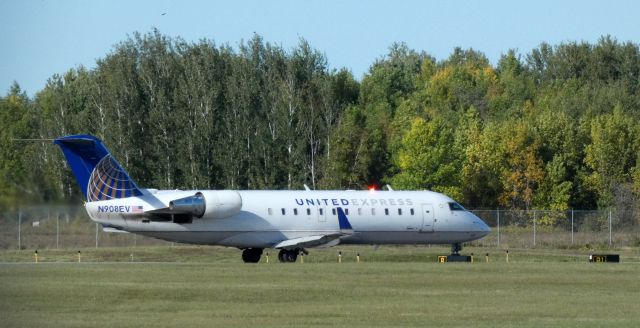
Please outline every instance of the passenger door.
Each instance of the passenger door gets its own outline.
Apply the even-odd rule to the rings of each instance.
[[[420,232],[433,232],[434,230],[434,209],[432,205],[433,204],[423,204],[421,205],[422,211],[422,215],[423,219],[422,226]]]

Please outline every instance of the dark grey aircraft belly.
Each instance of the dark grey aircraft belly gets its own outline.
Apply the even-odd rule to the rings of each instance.
[[[241,248],[254,247],[267,248],[289,238],[293,235],[313,235],[313,232],[305,231],[289,231],[285,232],[277,231],[157,231],[142,231],[134,233],[169,241],[209,245],[216,245],[236,247]],[[413,231],[369,231],[367,232],[355,232],[353,236],[344,237],[340,243],[345,244],[445,244],[470,241],[478,238],[477,234],[472,232],[450,232],[442,231],[425,233]],[[325,232],[316,232],[320,235]]]

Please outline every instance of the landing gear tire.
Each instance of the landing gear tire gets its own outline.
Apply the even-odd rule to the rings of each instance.
[[[258,263],[260,260],[263,250],[262,248],[246,248],[248,249],[244,249],[242,254],[242,258],[245,263]]]
[[[299,251],[298,249],[293,250],[289,250],[283,249],[278,253],[278,258],[280,262],[287,263],[289,263],[296,262]]]
[[[462,244],[460,243],[453,243],[451,246],[451,255],[454,256],[459,256],[462,249]]]

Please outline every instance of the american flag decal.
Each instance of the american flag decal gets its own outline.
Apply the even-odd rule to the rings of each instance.
[[[143,206],[132,206],[132,213],[142,213],[143,211]]]

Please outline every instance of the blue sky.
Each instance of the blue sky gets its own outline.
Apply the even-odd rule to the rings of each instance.
[[[600,36],[609,34],[621,41],[640,43],[640,1],[571,1],[549,0],[527,1],[353,1],[348,0],[302,1],[264,1],[242,0],[235,1],[97,0],[92,1],[70,0],[0,0],[0,94],[5,95],[14,79],[31,96],[44,87],[49,77],[77,66],[94,67],[96,59],[104,57],[114,45],[136,31],[147,33],[155,26],[162,34],[194,41],[204,38],[235,46],[242,40],[250,39],[254,32],[263,36],[265,41],[281,45],[287,49],[294,47],[302,36],[315,48],[325,53],[331,68],[348,67],[359,80],[374,61],[385,54],[393,42],[404,41],[413,49],[425,51],[440,60],[446,58],[456,46],[476,49],[485,53],[493,63],[511,47],[523,55],[543,42],[555,44],[565,41],[581,41],[596,42]]]

